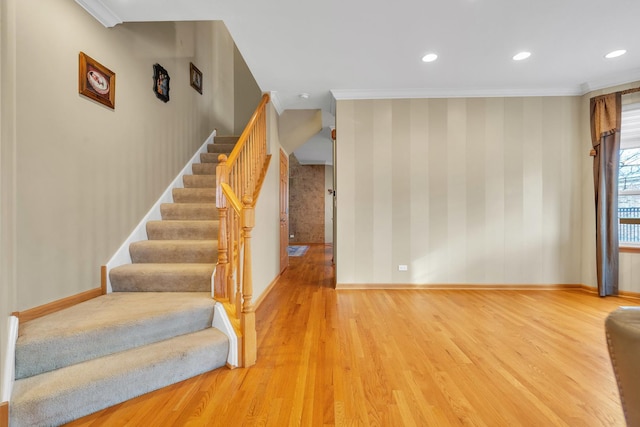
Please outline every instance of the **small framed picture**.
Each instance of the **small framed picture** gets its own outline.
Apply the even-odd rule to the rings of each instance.
[[[115,109],[115,87],[116,77],[115,73],[110,70],[81,51],[79,54],[79,93],[104,105],[112,109]]]
[[[170,77],[168,73],[162,66],[158,64],[154,64],[153,90],[157,97],[165,103],[169,101],[169,92],[170,88],[169,84],[170,80]]]
[[[192,63],[190,63],[190,83],[193,88],[202,95],[202,72]]]

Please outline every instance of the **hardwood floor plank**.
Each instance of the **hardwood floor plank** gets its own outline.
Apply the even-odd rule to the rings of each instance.
[[[256,311],[258,363],[250,369],[219,369],[99,412],[69,424],[73,426],[131,426],[138,425],[169,426],[440,426],[624,426],[624,419],[604,335],[604,318],[620,305],[639,305],[637,300],[598,296],[578,290],[333,290],[333,278],[330,248],[315,244],[304,257],[292,257],[290,265]]]

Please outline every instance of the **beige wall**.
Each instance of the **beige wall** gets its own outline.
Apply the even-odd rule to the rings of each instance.
[[[593,176],[593,158],[588,155],[592,147],[590,129],[590,98],[597,96],[640,86],[640,80],[632,83],[599,90],[585,94],[581,99],[580,113],[581,129],[581,147],[582,205],[583,216],[582,227],[583,232],[582,263],[582,275],[581,284],[592,287],[597,287],[595,244],[595,218]],[[619,264],[619,290],[640,293],[640,253],[620,253]],[[640,93],[623,97],[623,102],[640,102]]]
[[[278,131],[278,115],[272,104],[268,104],[267,113],[268,152],[272,156],[267,174],[256,205],[256,225],[252,234],[254,301],[261,297],[267,288],[279,274],[280,258],[279,213],[279,153],[281,146]]]
[[[262,94],[252,74],[237,47],[234,50],[234,96],[235,100],[234,107],[234,135],[241,135],[249,120],[260,102]]]
[[[15,40],[15,0],[0,1],[0,378],[4,377],[5,347],[8,337],[8,316],[17,306],[16,259],[16,246],[15,226],[16,222],[15,163],[16,142],[15,137]]]
[[[537,98],[488,98],[339,101],[337,105],[337,173],[338,199],[337,284],[578,284],[581,280],[581,189],[580,97],[541,97]],[[408,272],[398,272],[398,264],[408,264]]]

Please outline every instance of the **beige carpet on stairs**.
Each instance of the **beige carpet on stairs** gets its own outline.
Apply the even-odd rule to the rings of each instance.
[[[161,220],[146,223],[148,239],[130,244],[132,263],[111,269],[110,276],[113,292],[46,316],[21,324],[16,351],[16,380],[10,406],[10,422],[13,427],[40,425],[59,425],[142,394],[225,365],[229,349],[229,340],[222,332],[212,327],[215,303],[211,296],[211,278],[217,258],[218,213],[215,204],[215,170],[219,153],[230,153],[238,138],[218,138],[207,147],[208,153],[200,155],[202,163],[192,165],[192,175],[183,176],[184,187],[173,191],[174,202],[161,205]]]
[[[230,154],[238,138],[234,137],[216,137],[216,143],[208,145],[207,152],[200,155],[201,164],[193,164],[192,174],[183,176],[183,187],[172,190],[173,202],[161,205],[162,221],[150,221],[147,225],[148,240],[133,243],[130,247],[132,264],[115,268],[110,271],[110,281],[114,292],[176,292],[193,291],[198,292],[211,291],[210,281],[217,259],[218,212],[215,206],[216,188],[215,168],[220,154]]]

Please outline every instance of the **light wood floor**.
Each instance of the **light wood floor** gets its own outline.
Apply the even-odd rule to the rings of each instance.
[[[495,291],[405,290],[337,291],[332,289],[333,271],[330,265],[330,248],[314,245],[303,258],[291,258],[291,265],[257,311],[258,337],[258,363],[250,369],[217,370],[102,411],[69,424],[73,426],[167,426],[171,425],[256,426],[624,426],[624,419],[604,337],[603,322],[606,315],[620,305],[637,305],[636,301],[616,298],[602,298],[580,291]]]

